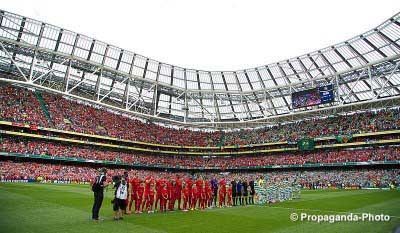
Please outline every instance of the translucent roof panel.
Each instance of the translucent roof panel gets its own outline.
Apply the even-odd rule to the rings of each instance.
[[[209,71],[184,68],[155,60],[66,29],[8,12],[0,10],[0,40],[2,48],[0,52],[0,71],[16,74],[20,71],[25,74],[34,73],[45,74],[51,72],[52,76],[42,75],[54,83],[58,83],[57,87],[64,86],[67,79],[70,88],[83,93],[81,97],[86,98],[87,94],[98,97],[95,101],[111,100],[120,108],[150,118],[165,119],[186,122],[209,122],[236,121],[243,122],[312,110],[396,96],[400,94],[399,88],[400,82],[399,72],[400,36],[400,14],[395,15],[373,29],[342,42],[319,50],[262,66],[233,71]],[[301,109],[296,109],[291,105],[293,92],[306,90],[329,84],[334,85],[335,99],[333,103]],[[73,92],[67,88],[57,90],[69,95]],[[40,60],[43,65],[32,65],[34,60]]]

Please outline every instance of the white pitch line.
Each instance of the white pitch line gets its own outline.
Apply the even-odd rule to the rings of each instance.
[[[352,214],[350,213],[357,214],[362,214],[364,213],[351,212],[346,212],[330,210],[311,209],[293,208],[285,207],[271,206],[259,206],[262,207],[272,208],[281,209],[295,210],[300,211],[311,211],[326,212],[339,213]],[[399,218],[400,220],[400,216],[395,216],[390,215],[388,216],[395,218]],[[374,215],[380,215],[378,214],[376,214]],[[374,214],[375,213],[372,213],[370,214]],[[379,213],[382,214],[384,213]],[[363,212],[365,213],[367,212]]]

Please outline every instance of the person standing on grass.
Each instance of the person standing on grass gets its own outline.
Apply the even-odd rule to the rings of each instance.
[[[182,192],[181,196],[182,194],[183,204],[183,211],[187,212],[190,207],[189,196],[191,195],[190,190],[185,181],[183,181],[182,184]]]
[[[233,204],[232,199],[232,185],[230,184],[225,185],[227,186],[227,207],[232,207]]]
[[[242,183],[243,191],[242,190],[243,195],[242,200],[243,198],[243,205],[247,205],[249,204],[248,201],[248,195],[249,193],[247,180],[245,178]]]
[[[120,181],[115,184],[114,188],[115,188],[113,208],[114,212],[114,220],[121,220],[123,219],[123,215],[126,209],[126,203],[128,196],[128,184],[126,180],[125,176],[122,176]]]
[[[236,184],[236,196],[238,200],[237,204],[240,205],[244,204],[243,203],[242,200],[243,202],[242,197],[242,190],[243,192],[242,188],[243,188],[241,179],[240,178]]]
[[[181,205],[182,185],[182,181],[179,176],[178,174],[175,179],[175,198],[177,199],[178,205],[178,210],[182,210]]]
[[[237,199],[236,184],[236,179],[234,176],[234,180],[233,178],[231,182],[232,194],[233,206],[236,206],[237,204]]]
[[[137,186],[137,191],[135,193],[136,197],[135,198],[135,213],[137,214],[141,214],[142,212],[142,210],[140,208],[142,203],[144,199],[144,194],[145,186],[143,181],[140,181],[138,188]]]
[[[191,210],[195,210],[196,208],[197,199],[198,195],[198,189],[195,182],[192,184],[191,193],[191,204],[190,208]]]
[[[208,208],[212,208],[213,197],[213,193],[212,189],[211,184],[210,182],[206,182],[205,184],[206,186],[206,192],[207,206]]]
[[[250,194],[249,199],[250,197],[249,203],[252,205],[254,205],[255,188],[254,178],[252,177],[249,183],[250,189]]]
[[[163,186],[162,185],[160,192],[161,190],[160,207],[160,212],[166,212],[167,208],[167,204],[169,191],[167,185],[167,183],[164,183]]]
[[[130,201],[128,207],[128,213],[131,213],[132,211],[132,207],[134,200],[135,202],[134,208],[136,213],[136,203],[138,202],[136,199],[138,195],[137,194],[138,189],[141,182],[141,181],[137,175],[138,174],[134,173],[133,178],[129,179],[129,184],[131,192],[131,196]],[[141,201],[140,202],[141,204]]]
[[[94,201],[92,209],[92,220],[97,221],[99,220],[99,212],[102,205],[103,200],[104,196],[104,188],[108,186],[109,185],[106,181],[107,177],[106,176],[107,170],[103,167],[100,171],[100,173],[91,184],[91,188],[94,194]]]
[[[132,188],[131,183],[129,177],[129,175],[127,171],[125,171],[124,174],[125,179],[127,187],[128,187],[128,196],[126,200],[125,207],[126,205],[126,209],[124,210],[124,214],[131,214],[131,209],[130,211],[129,206],[132,201]]]
[[[175,189],[176,185],[175,180],[171,180],[167,182],[168,196],[168,203],[167,208],[169,211],[173,211],[174,210],[176,197],[175,196]]]
[[[215,177],[211,180],[211,184],[213,195],[213,205],[212,205],[214,208],[217,207],[218,190],[218,182],[216,178]]]
[[[223,178],[219,181],[218,185],[219,189],[218,193],[219,191],[219,207],[222,208],[220,207],[225,207],[226,203],[226,182],[225,178]]]
[[[150,186],[148,187],[148,191],[146,191],[146,185],[145,188],[146,206],[147,212],[150,213],[154,213],[153,207],[155,195],[156,190],[155,189],[155,185],[154,181],[150,181]],[[154,209],[156,208],[155,206]]]
[[[150,214],[150,210],[149,208],[151,204],[151,208],[152,208],[154,200],[154,194],[151,193],[154,191],[151,186],[154,182],[154,178],[151,176],[147,176],[144,181],[145,185],[144,193],[145,199],[144,203],[143,201],[142,204],[142,210],[146,209]]]

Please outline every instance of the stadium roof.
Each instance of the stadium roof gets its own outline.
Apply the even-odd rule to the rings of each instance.
[[[272,123],[282,119],[293,119],[310,114],[331,111],[370,108],[370,104],[387,104],[398,105],[400,77],[399,71],[400,49],[400,12],[373,29],[343,42],[306,54],[263,66],[233,71],[209,71],[188,69],[157,61],[92,38],[59,27],[5,11],[0,11],[0,71],[8,75],[0,78],[1,80],[44,89],[105,106],[141,117],[162,122],[193,127],[247,127],[254,124]],[[291,97],[292,93],[321,86],[333,84],[335,98],[333,102],[311,107],[293,108]]]

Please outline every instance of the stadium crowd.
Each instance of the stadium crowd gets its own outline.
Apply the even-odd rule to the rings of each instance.
[[[205,180],[214,178],[219,179],[225,178],[228,182],[234,179],[241,180],[256,180],[261,177],[268,182],[276,182],[282,180],[286,180],[301,184],[303,188],[310,188],[347,187],[357,186],[368,187],[388,187],[389,183],[400,184],[400,169],[353,169],[351,170],[327,170],[295,171],[243,173],[230,173],[226,172],[220,173],[201,173],[171,172],[147,170],[129,170],[129,176],[144,179],[151,176],[155,179],[163,179],[170,180],[178,176],[184,179],[191,177],[198,177],[202,176]],[[28,179],[39,181],[66,181],[79,183],[92,181],[98,173],[96,168],[82,166],[40,163],[32,162],[24,162],[0,161],[0,174],[1,180],[15,180]],[[107,174],[110,182],[112,177],[118,174],[122,175],[127,170],[121,169],[110,169]]]
[[[296,153],[281,153],[268,155],[246,156],[236,156],[238,155],[220,157],[210,156],[186,156],[180,155],[176,156],[166,155],[165,156],[148,154],[132,153],[120,151],[106,150],[99,147],[88,145],[87,146],[61,143],[41,140],[24,140],[20,138],[10,137],[5,137],[0,148],[1,152],[41,155],[45,155],[57,157],[66,157],[96,160],[116,161],[146,166],[157,166],[188,168],[216,168],[220,169],[246,167],[251,167],[273,165],[300,165],[308,163],[327,163],[350,162],[385,161],[393,161],[400,160],[400,147],[387,147],[375,148],[330,150]]]
[[[139,120],[132,119],[128,117],[110,112],[104,109],[99,109],[74,102],[57,95],[43,94],[44,98],[49,107],[55,127],[60,129],[73,131],[77,132],[104,135],[112,137],[121,138],[137,141],[175,145],[189,146],[190,145],[205,146],[209,145],[209,138],[211,142],[216,139],[214,134],[201,131],[192,131],[185,129],[173,129],[150,123],[145,123]]]
[[[281,194],[277,194],[276,199],[269,199],[270,202],[283,201],[280,196],[285,195],[290,199],[295,197],[291,190],[297,187],[308,189],[341,189],[380,188],[392,188],[399,187],[400,181],[400,169],[372,169],[296,171],[286,171],[259,173],[196,173],[138,170],[111,169],[105,172],[105,183],[114,183],[116,199],[114,199],[114,209],[122,219],[121,212],[140,214],[144,212],[151,213],[158,211],[162,212],[178,210],[186,211],[193,210],[204,210],[208,208],[253,205],[263,196],[257,193],[260,187],[274,187],[284,185],[290,189],[285,188]],[[17,182],[68,183],[91,184],[92,188],[98,178],[98,170],[94,168],[74,165],[48,164],[29,162],[0,161],[0,182]],[[121,184],[116,182],[115,177],[123,177],[125,190],[123,200],[118,199],[118,194],[121,194]],[[115,208],[117,200],[120,204]]]
[[[225,132],[221,131],[209,132],[170,128],[147,122],[147,123],[107,110],[95,107],[59,96],[47,93],[42,94],[47,110],[50,114],[51,120],[46,119],[37,97],[32,91],[4,85],[0,89],[0,119],[18,122],[36,124],[42,126],[91,134],[103,135],[137,141],[172,145],[189,146],[210,146],[254,144],[277,141],[295,141],[304,137],[317,137],[380,131],[392,129],[399,129],[400,123],[399,109],[388,109],[384,110],[358,113],[348,115],[334,116],[321,119],[314,119],[254,129]]]
[[[35,96],[33,91],[21,89],[22,88],[14,88],[10,86],[0,86],[0,119],[8,120],[13,122],[35,124],[48,127],[49,123],[44,114],[40,110],[40,105]]]

